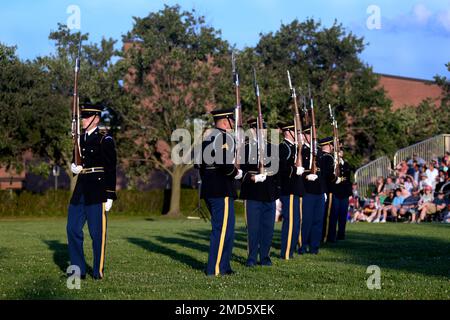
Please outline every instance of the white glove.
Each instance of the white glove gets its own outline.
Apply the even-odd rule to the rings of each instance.
[[[340,184],[342,182],[342,178],[340,177],[338,177],[335,183],[338,184]]]
[[[304,167],[297,167],[296,170],[297,168],[296,173],[297,175],[301,175],[303,174],[305,170]]]
[[[310,174],[306,176],[306,179],[310,181],[314,181],[319,177],[315,174]]]
[[[262,182],[264,182],[266,179],[267,175],[265,174],[259,174],[254,176],[255,183]]]
[[[110,211],[111,207],[112,207],[113,201],[112,199],[107,199],[106,203],[105,204],[105,210],[106,212]]]
[[[238,174],[233,178],[237,180],[241,179],[243,175],[243,171],[240,169],[238,169]]]
[[[73,163],[71,165],[71,171],[76,175],[80,173],[82,171],[83,167],[78,165],[78,166]]]

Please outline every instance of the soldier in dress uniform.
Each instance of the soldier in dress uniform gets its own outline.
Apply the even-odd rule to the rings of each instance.
[[[316,173],[312,172],[311,144],[310,134],[311,128],[306,128],[304,131],[305,143],[302,151],[303,155],[303,163],[305,170],[302,176],[304,184],[305,192],[303,197],[302,210],[302,242],[299,251],[300,254],[309,253],[318,254],[319,250],[322,233],[323,215],[325,204],[325,185],[323,180],[322,171],[321,154],[317,152],[315,164],[316,168]]]
[[[345,240],[345,233],[347,218],[349,203],[349,198],[352,194],[351,171],[352,171],[350,165],[343,158],[343,153],[341,149],[340,154],[340,177],[337,177],[336,182],[330,186],[333,194],[333,200],[328,231],[328,237],[329,241],[336,240]],[[337,238],[336,236],[336,224],[338,224]]]
[[[206,271],[206,275],[224,275],[234,273],[231,267],[230,262],[233,248],[235,220],[234,207],[234,201],[237,197],[235,181],[242,178],[242,170],[236,168],[234,164],[234,154],[235,142],[231,132],[234,126],[234,109],[211,111],[215,124],[215,128],[207,136],[204,140],[202,146],[202,161],[199,168],[202,182],[201,192],[201,196],[205,201],[208,209],[211,215],[212,230],[210,238],[210,245],[209,256]]]
[[[247,122],[250,127],[252,135],[247,142],[245,146],[245,162],[241,167],[243,171],[240,198],[244,200],[245,204],[245,210],[248,238],[248,257],[246,265],[251,268],[258,263],[257,259],[259,253],[259,264],[267,266],[273,265],[269,256],[272,242],[275,221],[276,201],[279,197],[279,190],[278,167],[275,172],[270,172],[272,164],[267,161],[264,162],[265,172],[261,174],[259,171],[259,164],[257,126],[257,119],[251,119]],[[278,161],[277,150],[276,146],[263,140],[265,153],[275,161]],[[264,130],[267,126],[264,122]]]
[[[319,143],[322,149],[322,155],[321,159],[322,167],[322,175],[324,183],[326,196],[326,200],[324,214],[322,232],[322,242],[335,242],[335,233],[330,235],[329,230],[331,219],[332,211],[332,207],[335,200],[334,197],[334,186],[337,182],[341,183],[339,178],[335,176],[335,159],[333,155],[333,137],[329,137],[322,139]],[[336,231],[336,220],[334,224]]]
[[[280,177],[280,200],[282,203],[282,215],[281,252],[281,258],[286,260],[293,258],[293,254],[300,237],[301,210],[300,200],[303,195],[304,191],[303,183],[301,177],[304,171],[304,167],[295,167],[295,161],[297,154],[297,147],[295,143],[294,123],[279,123],[278,126],[282,133],[284,138],[283,142],[279,146],[279,155],[280,161],[279,165]]]
[[[98,126],[100,119],[102,106],[87,103],[81,106],[81,112],[83,132],[80,138],[80,152],[82,165],[76,165],[72,162],[71,169],[74,175],[78,175],[76,184],[68,210],[67,234],[68,240],[68,246],[71,264],[79,267],[82,279],[86,277],[86,264],[83,249],[83,227],[87,221],[93,244],[93,279],[100,279],[104,278],[104,271],[107,228],[107,213],[111,208],[113,202],[116,198],[116,150],[114,140],[110,135],[100,132]]]

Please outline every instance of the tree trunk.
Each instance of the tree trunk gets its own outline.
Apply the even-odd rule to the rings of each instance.
[[[179,217],[181,214],[180,208],[181,190],[181,181],[183,176],[185,172],[184,166],[182,165],[175,165],[172,175],[171,191],[170,206],[169,213],[168,211],[167,216],[174,217]]]
[[[172,175],[171,192],[170,207],[169,211],[166,215],[173,217],[179,217],[181,214],[180,206],[181,194],[181,181],[185,173],[189,171],[194,165],[175,165]]]
[[[66,172],[70,180],[70,190],[72,194],[74,190],[76,185],[77,180],[77,176],[74,176],[70,168],[66,171]]]

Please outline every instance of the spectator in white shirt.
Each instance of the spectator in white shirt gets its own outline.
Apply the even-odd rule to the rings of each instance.
[[[431,186],[433,189],[434,191],[436,184],[436,178],[438,177],[439,173],[439,172],[434,166],[433,162],[432,161],[429,165],[429,166],[425,173],[427,176],[427,184]]]

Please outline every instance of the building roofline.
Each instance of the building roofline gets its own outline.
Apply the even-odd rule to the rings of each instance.
[[[433,81],[435,80],[431,80],[416,78],[408,77],[395,75],[380,73],[374,73],[380,76],[384,76],[385,77],[398,79],[402,80],[406,80],[418,82],[430,84],[437,84]]]

